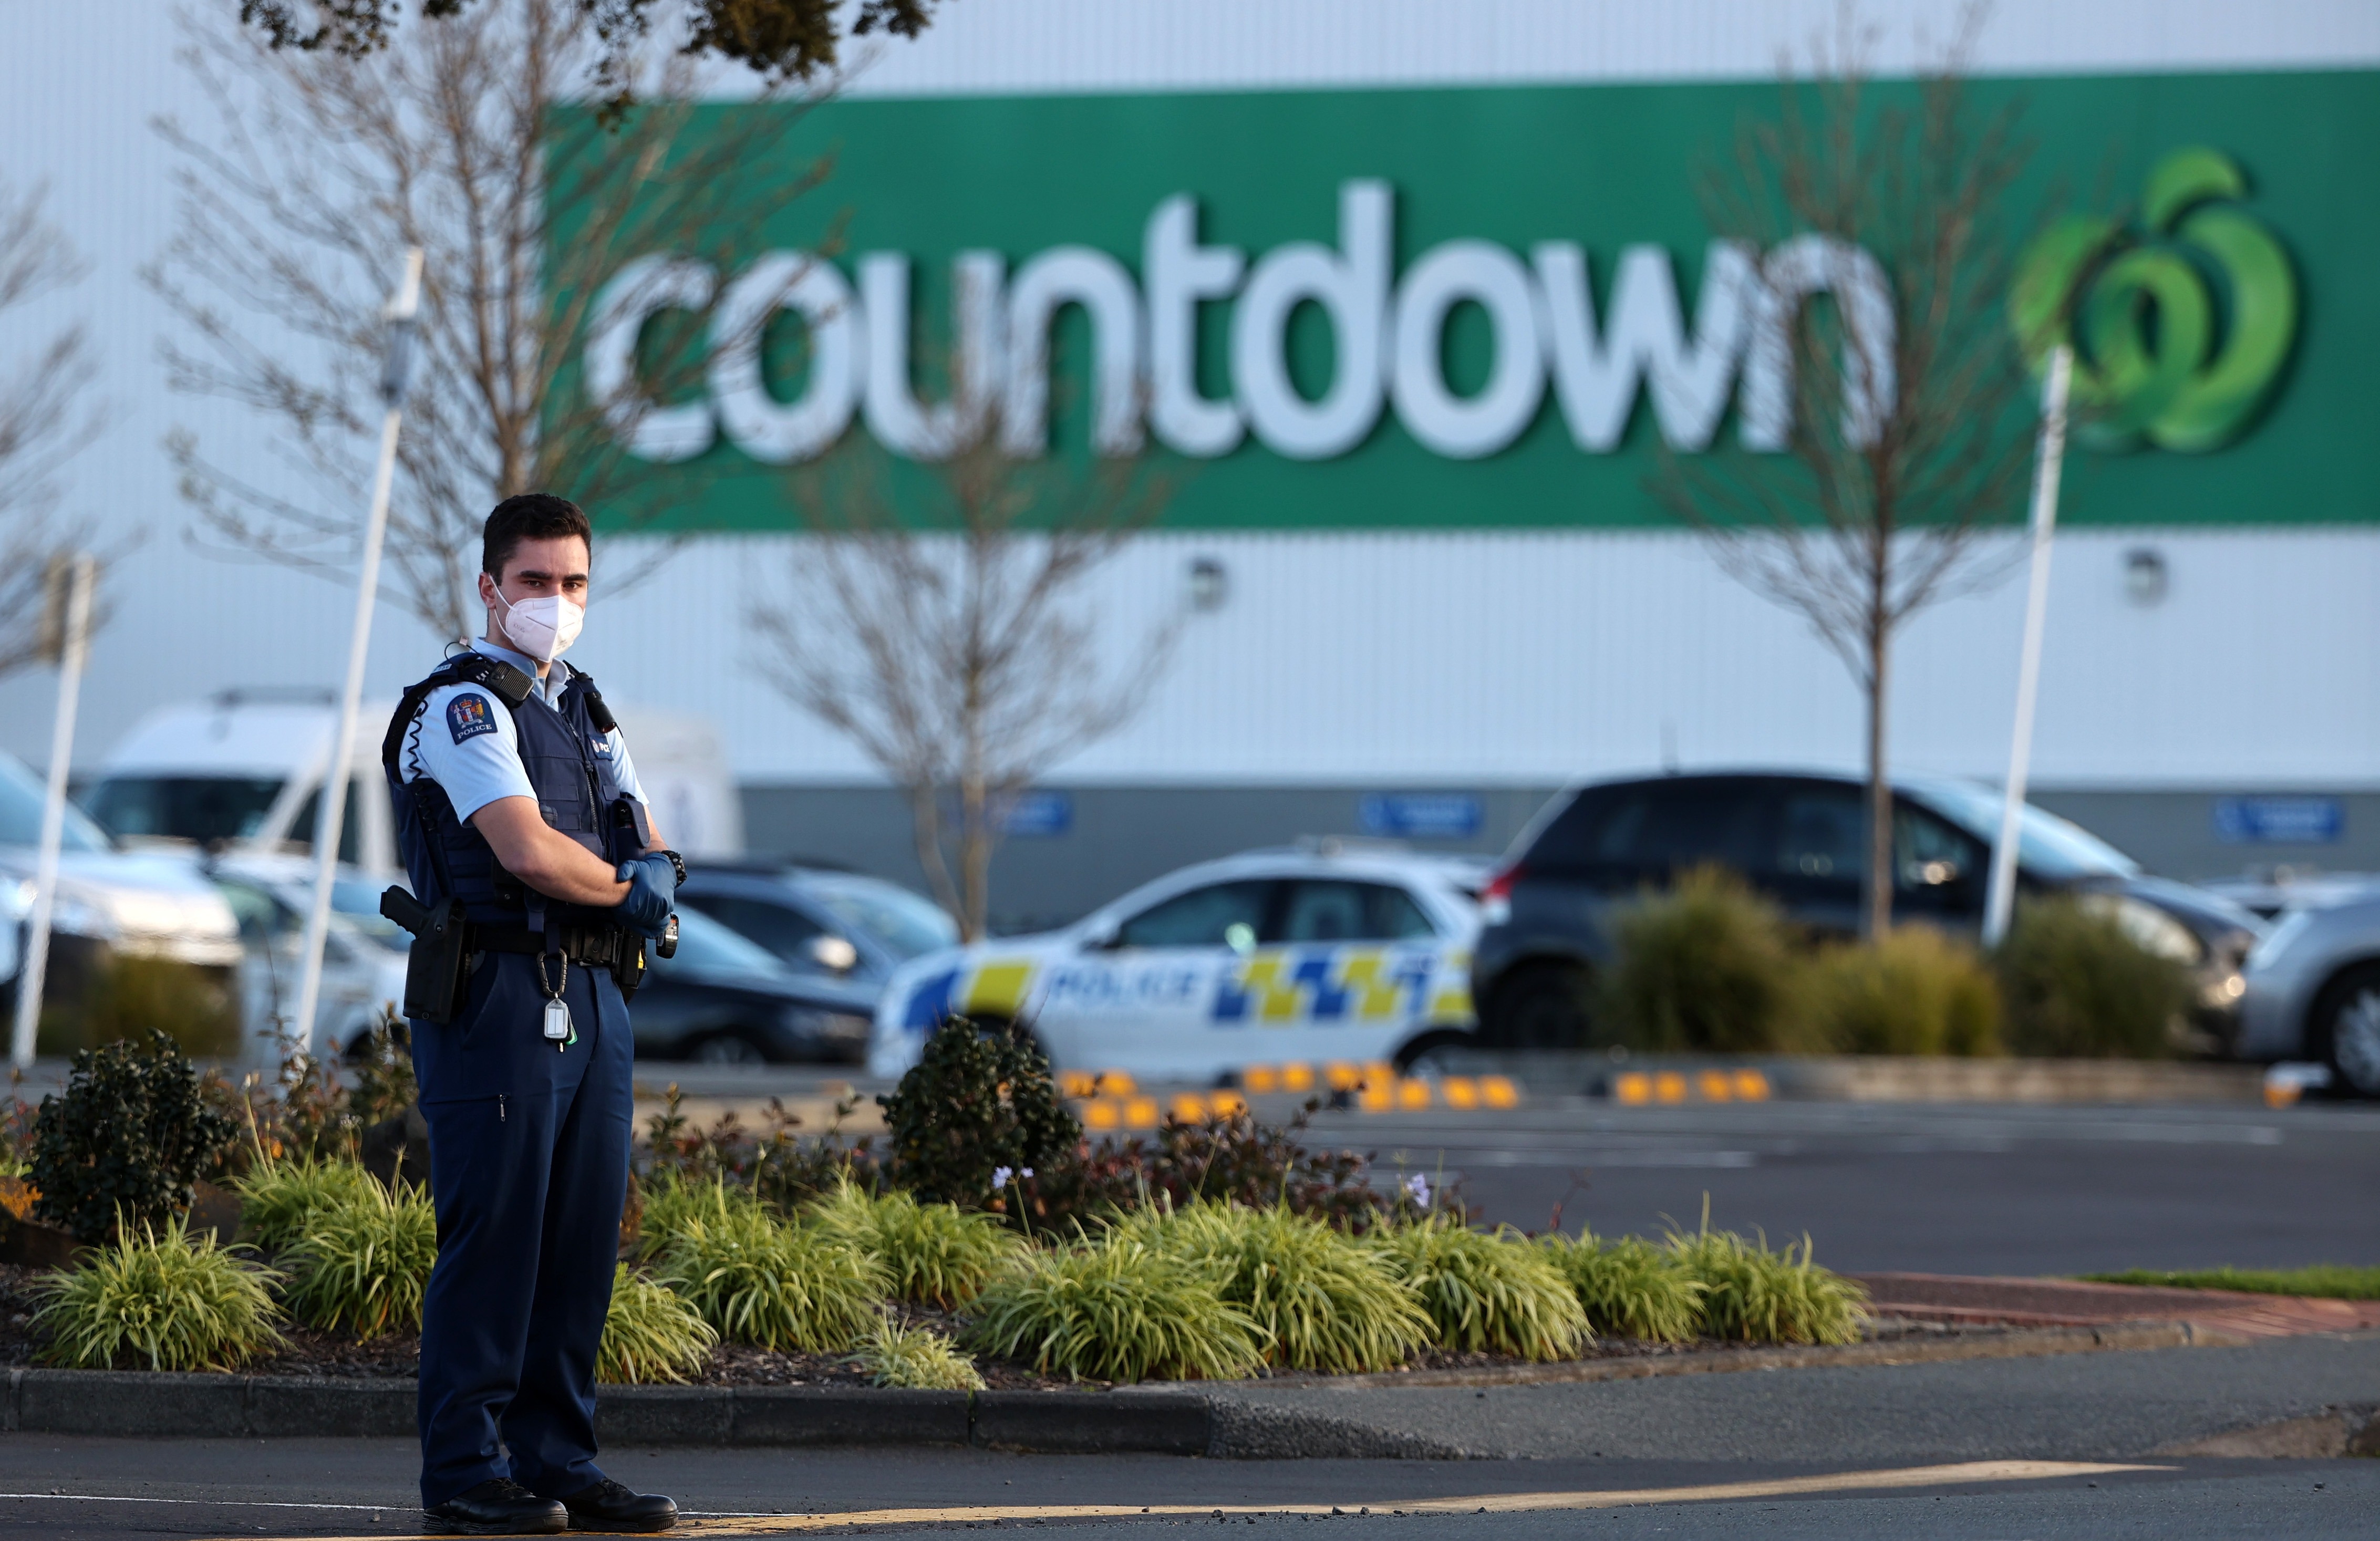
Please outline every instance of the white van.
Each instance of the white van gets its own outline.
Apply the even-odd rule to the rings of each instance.
[[[235,854],[309,852],[336,725],[336,702],[330,690],[227,690],[203,701],[164,707],[149,713],[105,756],[82,804],[97,820],[128,843],[184,841]],[[740,804],[716,730],[701,718],[613,706],[662,832],[685,855],[732,859],[744,852]],[[370,875],[397,872],[393,814],[380,763],[381,743],[395,702],[386,699],[363,703],[350,764],[340,857]]]

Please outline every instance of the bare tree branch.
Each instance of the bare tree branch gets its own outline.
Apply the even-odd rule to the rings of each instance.
[[[1814,48],[1814,80],[1785,79],[1776,117],[1743,128],[1731,163],[1706,178],[1706,200],[1720,233],[1765,250],[1755,310],[1789,359],[1792,389],[1783,455],[1731,450],[1689,462],[1669,457],[1654,489],[1669,508],[1702,534],[1723,570],[1771,601],[1800,613],[1845,665],[1866,697],[1870,831],[1863,928],[1873,938],[1889,926],[1893,878],[1891,805],[1886,750],[1892,648],[1902,625],[1927,607],[2005,576],[2013,549],[1986,538],[2020,510],[2028,460],[2031,382],[2003,320],[2019,240],[2008,202],[2030,153],[2014,105],[1985,114],[1974,105],[1961,78],[1985,11],[1972,5],[1942,61],[1906,94],[1873,91],[1864,68],[1876,38],[1846,5],[1832,40]],[[1883,304],[1860,302],[1869,258],[1880,268]]]
[[[87,395],[97,370],[97,357],[80,325],[72,323],[26,356],[0,365],[0,677],[40,658],[51,562],[79,543],[81,531],[57,522],[58,474],[72,456],[90,444],[104,424],[104,411]],[[86,267],[65,236],[44,216],[45,187],[20,191],[0,180],[0,314],[38,302],[79,280]]]
[[[798,108],[749,111],[694,132],[693,63],[680,57],[653,63],[654,91],[606,123],[568,96],[605,44],[578,0],[511,0],[412,23],[386,47],[280,51],[249,30],[192,20],[185,56],[212,109],[208,135],[166,119],[157,128],[179,152],[180,229],[143,278],[173,309],[187,332],[163,350],[173,387],[245,404],[271,424],[270,450],[305,492],[273,492],[227,470],[186,433],[170,442],[200,550],[239,552],[352,582],[381,409],[375,393],[383,340],[382,309],[398,253],[415,245],[426,251],[419,339],[386,545],[388,596],[445,637],[467,636],[477,621],[470,592],[484,512],[503,497],[531,490],[566,491],[615,524],[650,518],[664,485],[673,500],[699,495],[708,464],[658,465],[628,453],[638,424],[659,404],[699,394],[710,307],[694,307],[624,401],[599,402],[575,382],[578,354],[604,285],[631,259],[663,251],[724,267],[759,249],[759,222],[823,180],[830,167],[789,155]],[[773,200],[734,200],[734,176],[764,163],[792,167]]]
[[[1156,518],[1172,496],[1173,477],[1145,458],[1014,461],[1001,451],[994,411],[968,412],[952,455],[929,467],[895,463],[858,435],[789,482],[810,532],[788,565],[783,588],[750,608],[765,673],[790,700],[852,740],[908,797],[919,861],[934,895],[971,940],[986,933],[992,855],[1015,798],[1055,765],[1119,728],[1138,710],[1170,658],[1183,618],[1178,609],[1148,620],[1140,635],[1120,649],[1102,630],[1088,596],[1088,580]]]

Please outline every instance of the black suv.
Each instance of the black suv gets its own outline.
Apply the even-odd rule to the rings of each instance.
[[[1613,909],[1691,867],[1714,863],[1738,871],[1815,934],[1852,935],[1858,928],[1868,825],[1864,781],[1823,774],[1737,772],[1669,776],[1592,784],[1553,799],[1524,830],[1482,894],[1484,924],[1473,962],[1473,988],[1486,1043],[1505,1048],[1571,1048],[1597,1044],[1589,1006],[1594,972],[1611,960]],[[2263,924],[2244,909],[2204,890],[2143,875],[2134,862],[2073,824],[2028,805],[2021,815],[2019,892],[2062,889],[2118,894],[2119,917],[2137,941],[2189,965],[2199,985],[2197,1020],[2210,1050],[2228,1050],[2241,989],[2240,967]],[[1970,782],[1900,780],[1894,790],[1894,917],[1974,934],[1981,928],[1990,854],[2002,814],[2000,794]]]

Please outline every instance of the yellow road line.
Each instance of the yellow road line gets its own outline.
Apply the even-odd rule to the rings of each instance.
[[[2170,1465],[2031,1461],[1998,1461],[1827,1474],[1659,1488],[1493,1493],[1442,1498],[1308,1504],[1008,1505],[868,1510],[795,1514],[711,1516],[684,1519],[671,1534],[730,1536],[795,1534],[856,1527],[900,1527],[973,1523],[1184,1517],[1354,1513],[1366,1507],[1381,1514],[1397,1509],[1407,1514],[1553,1511],[2070,1478],[2143,1471],[2171,1471]],[[390,1541],[386,1534],[320,1538],[315,1541]]]

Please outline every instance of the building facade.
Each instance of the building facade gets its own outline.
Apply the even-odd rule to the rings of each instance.
[[[915,878],[905,809],[856,748],[790,705],[768,679],[750,620],[813,554],[788,482],[834,445],[868,439],[894,459],[929,458],[951,359],[981,359],[1014,452],[1067,460],[1145,451],[1183,472],[1162,518],[1099,576],[1086,611],[1112,658],[1169,631],[1170,658],[1123,727],[1058,766],[1018,811],[997,872],[995,910],[1012,925],[1065,916],[1178,862],[1304,834],[1391,834],[1445,849],[1498,849],[1551,791],[1578,779],[1670,767],[1859,764],[1864,706],[1848,672],[1800,618],[1742,588],[1652,492],[1657,479],[1695,457],[1776,452],[1791,364],[1759,347],[1757,267],[1791,255],[1714,240],[1706,188],[1838,14],[1832,4],[1292,0],[966,0],[916,42],[886,44],[728,191],[753,249],[677,278],[714,293],[759,293],[791,253],[808,273],[753,359],[628,420],[636,452],[687,479],[648,508],[596,510],[659,570],[596,613],[582,651],[611,694],[711,716],[745,787],[750,844]],[[2380,291],[2362,273],[2380,240],[2380,13],[2355,4],[2022,4],[1994,10],[1968,66],[1978,108],[2017,107],[2034,151],[2008,217],[2027,231],[2088,221],[2084,354],[2107,391],[2135,395],[2069,457],[2033,774],[2039,798],[2181,877],[2281,864],[2380,868],[2380,443],[2368,361],[2380,350]],[[279,677],[331,680],[336,661],[245,648],[231,618],[216,657],[154,662],[164,635],[260,605],[338,638],[336,590],[288,573],[191,563],[167,475],[113,462],[90,479],[141,510],[150,539],[120,565],[119,612],[95,664],[119,682],[90,720],[93,752],[139,703]],[[2022,585],[2000,580],[1929,610],[1904,632],[1891,703],[1894,763],[1997,781],[2006,765]],[[128,313],[106,340],[128,456],[190,417],[269,474],[270,448],[225,406],[165,397],[136,325],[155,322],[114,246],[85,296]],[[640,340],[660,311],[656,250],[613,284],[573,388],[634,395]],[[160,160],[145,147],[106,172],[103,134],[45,146],[61,213],[87,245]],[[1932,3],[1880,10],[1869,55],[1881,94],[1907,93],[1961,10]],[[407,678],[428,640],[392,622],[375,649],[374,680]],[[42,691],[22,679],[0,687],[21,754]],[[1856,262],[1831,267],[1837,304],[1863,302]],[[14,22],[38,48],[72,52],[65,29]],[[712,122],[792,108],[722,99]],[[1996,540],[2015,569],[2022,507]],[[824,185],[789,193],[827,155]]]

